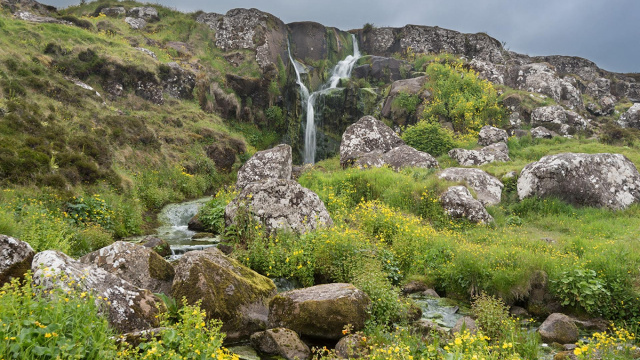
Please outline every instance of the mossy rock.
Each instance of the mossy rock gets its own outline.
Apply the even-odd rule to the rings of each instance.
[[[269,327],[284,327],[295,331],[304,336],[335,340],[340,339],[343,335],[342,331],[346,325],[351,325],[353,331],[363,330],[365,322],[369,316],[368,310],[371,302],[366,294],[351,284],[341,283],[333,283],[290,291],[279,294],[272,299],[269,304]]]
[[[276,292],[276,287],[271,280],[255,272],[223,254],[219,249],[214,247],[201,251],[194,251],[186,253],[175,265],[176,275],[173,283],[172,296],[177,299],[185,298],[190,305],[202,300],[201,306],[207,313],[208,318],[220,319],[223,323],[222,331],[227,332],[227,340],[236,340],[249,337],[252,333],[266,329],[267,316],[268,312],[267,305],[268,301]]]

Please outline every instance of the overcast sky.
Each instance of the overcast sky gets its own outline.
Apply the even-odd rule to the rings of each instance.
[[[202,0],[157,0],[152,2],[187,12],[200,11],[224,13],[233,8],[256,8],[270,13],[280,18],[286,23],[298,21],[314,21],[344,30],[360,28],[366,23],[382,26],[400,27],[407,24],[437,26],[468,33],[485,32],[501,41],[511,50],[530,55],[568,55],[584,57],[593,61],[606,70],[621,72],[640,72],[640,0],[414,0]],[[80,0],[43,0],[42,2],[59,7],[77,4]]]

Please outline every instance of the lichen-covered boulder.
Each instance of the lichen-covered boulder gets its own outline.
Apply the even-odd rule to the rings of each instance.
[[[301,341],[297,333],[289,329],[283,328],[275,328],[255,333],[250,337],[251,345],[256,349],[263,353],[280,356],[288,360],[303,360],[311,358],[311,352],[309,348],[305,343]]]
[[[583,104],[581,94],[573,83],[573,79],[569,77],[561,78],[555,70],[547,63],[530,63],[510,70],[513,74],[509,79],[505,79],[506,85],[522,90],[543,94],[552,98],[558,103],[565,104],[568,108],[573,109],[582,108]]]
[[[225,220],[228,227],[234,223],[239,211],[248,211],[253,217],[264,225],[267,231],[278,229],[287,229],[301,233],[314,230],[323,226],[332,227],[333,222],[324,204],[318,195],[293,180],[269,179],[264,181],[251,183],[244,188],[237,197],[225,207]]]
[[[485,147],[479,150],[470,150],[458,148],[449,151],[448,155],[455,160],[462,166],[479,166],[494,162],[506,162],[510,161],[508,148],[506,144],[502,142],[499,142]]]
[[[190,305],[202,300],[201,308],[207,312],[208,318],[220,319],[223,323],[222,331],[226,333],[228,340],[235,340],[248,337],[255,332],[265,330],[266,328],[268,310],[267,305],[268,301],[276,292],[276,288],[271,280],[257,273],[226,256],[218,248],[213,247],[205,250],[188,252],[175,264],[175,274],[172,291],[172,296],[177,299],[185,298]]]
[[[475,191],[478,199],[484,206],[489,205],[495,205],[500,203],[501,199],[502,190],[504,186],[501,181],[482,170],[473,168],[448,168],[439,173],[439,178],[456,182],[464,182]]]
[[[71,283],[78,291],[95,294],[97,304],[103,305],[110,325],[120,332],[124,333],[157,327],[158,323],[157,315],[161,312],[166,310],[164,303],[148,290],[139,288],[127,281],[92,264],[83,264],[60,252],[52,250],[48,250],[35,255],[32,263],[33,281],[34,285],[43,287],[45,291],[60,288],[66,291],[71,289]],[[96,297],[106,298],[103,303]],[[66,281],[59,280],[66,277]]]
[[[126,14],[126,11],[124,7],[109,7],[105,8],[101,8],[100,13],[102,13],[110,17],[116,17],[121,16]]]
[[[124,21],[129,25],[131,29],[136,30],[141,30],[145,28],[147,24],[147,23],[143,18],[126,17]]]
[[[432,168],[437,168],[439,165],[437,160],[429,154],[425,152],[419,151],[408,145],[402,145],[388,151],[382,156],[382,160],[393,169],[397,171],[407,167]]]
[[[478,59],[474,59],[469,63],[469,67],[478,73],[478,77],[481,79],[487,80],[497,85],[503,85],[506,68],[504,65],[500,65],[489,62],[483,61]]]
[[[617,210],[625,208],[640,199],[640,175],[634,164],[623,155],[603,153],[599,154],[567,153],[544,156],[540,161],[529,164],[522,170],[518,180],[517,189],[519,198],[523,199],[530,196],[546,197],[551,196],[557,197],[575,205],[601,207],[606,207]]]
[[[150,236],[146,236],[141,243],[141,245],[151,249],[161,256],[166,257],[172,254],[170,246],[166,241],[156,237]]]
[[[540,127],[533,128],[530,133],[532,138],[537,139],[535,138],[542,139],[550,139],[554,137],[554,133],[542,126],[538,126]]]
[[[367,346],[366,339],[362,334],[351,334],[344,337],[339,340],[335,347],[335,351],[337,356],[342,359],[351,359],[366,358],[369,353],[369,347]]]
[[[551,343],[556,342],[562,344],[568,344],[578,342],[579,333],[578,329],[574,322],[566,315],[559,313],[553,313],[547,317],[545,321],[539,327],[538,332],[545,343]]]
[[[170,294],[173,280],[174,272],[173,266],[158,254],[150,248],[144,246],[122,241],[118,241],[108,246],[83,256],[80,261],[86,264],[93,264],[129,282],[138,287],[149,290],[154,293]]]
[[[281,179],[290,180],[292,172],[292,151],[290,145],[282,144],[273,148],[255,153],[238,171],[236,186],[238,189],[242,189],[252,182],[270,179]]]
[[[284,292],[274,297],[269,304],[269,327],[285,327],[295,331],[304,336],[335,340],[340,339],[343,335],[342,331],[346,325],[352,325],[352,331],[362,330],[369,316],[368,309],[371,303],[369,297],[363,292],[351,284],[341,283],[333,283]]]
[[[384,166],[385,162],[383,158],[384,153],[380,150],[376,150],[368,153],[363,154],[357,158],[353,164],[353,166],[360,169],[375,168],[379,168]]]
[[[474,199],[468,189],[463,186],[453,186],[440,196],[440,201],[445,211],[454,218],[465,218],[474,223],[482,223],[487,224],[493,221],[492,217],[486,210],[480,201]]]
[[[536,108],[531,114],[531,124],[534,126],[544,126],[548,128],[551,127],[558,130],[561,134],[566,135],[573,131],[586,129],[589,125],[590,122],[574,111],[566,110],[561,106],[557,105],[549,106]]]
[[[27,272],[31,268],[31,264],[35,253],[29,244],[9,236],[4,235],[0,235],[0,288],[5,283],[10,281],[14,278],[22,278]]]
[[[633,128],[640,129],[640,103],[636,103],[624,113],[620,117],[618,121],[617,121],[620,126],[626,128]]]
[[[343,167],[353,164],[360,156],[377,150],[385,153],[392,149],[405,144],[403,140],[390,128],[382,122],[371,116],[364,116],[355,123],[349,126],[343,134],[340,149],[340,162]]]
[[[135,7],[131,9],[128,11],[128,15],[131,17],[139,18],[147,20],[157,20],[158,18],[158,12],[156,8],[148,6],[144,6],[146,7]]]
[[[486,125],[480,131],[478,135],[478,144],[482,146],[487,146],[496,143],[502,142],[506,143],[508,140],[508,135],[506,131],[492,126]]]

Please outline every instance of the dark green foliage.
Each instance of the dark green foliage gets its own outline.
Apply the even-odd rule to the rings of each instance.
[[[70,22],[74,24],[74,25],[87,30],[93,30],[94,28],[93,24],[90,21],[82,19],[78,19],[77,17],[70,15],[65,15],[60,17],[61,20],[69,21]]]
[[[285,125],[284,119],[284,115],[282,109],[278,106],[272,106],[265,110],[265,115],[270,124],[277,129],[283,129]]]
[[[640,136],[640,131],[636,129],[628,128],[623,128],[613,123],[607,123],[600,127],[599,140],[603,143],[611,145],[625,145],[630,146],[634,144]]]
[[[421,101],[417,94],[411,94],[404,92],[399,92],[393,100],[393,105],[402,109],[406,111],[410,115],[415,113],[417,108]]]
[[[410,126],[406,129],[402,136],[403,140],[409,145],[421,151],[426,152],[436,157],[446,153],[455,147],[453,136],[450,131],[442,127],[437,123],[430,123],[426,121],[419,121],[416,125]]]
[[[225,200],[216,197],[207,203],[200,209],[198,214],[198,218],[205,228],[208,231],[215,234],[221,234],[224,232],[225,220],[224,218],[225,208],[227,204]]]

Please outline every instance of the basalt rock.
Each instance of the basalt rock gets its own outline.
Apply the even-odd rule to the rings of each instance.
[[[487,125],[482,127],[478,135],[478,144],[482,146],[486,146],[501,142],[506,143],[508,140],[508,135],[506,131],[492,126]]]
[[[342,137],[342,141],[340,147],[340,162],[343,167],[353,164],[360,156],[377,150],[385,153],[394,148],[405,144],[403,140],[390,128],[380,121],[371,116],[365,116],[347,128]]]
[[[530,133],[532,138],[550,139],[554,137],[554,133],[542,126],[538,126],[538,127],[531,129]]]
[[[358,79],[362,78],[376,84],[380,82],[388,83],[400,80],[406,77],[412,67],[408,62],[390,57],[374,56],[363,56],[358,63],[361,64],[353,68],[352,77]]]
[[[167,66],[161,69],[160,77],[164,90],[168,92],[170,96],[179,99],[185,99],[189,100],[193,98],[193,90],[195,86],[195,74],[192,72],[183,68],[175,62],[169,62]]]
[[[31,263],[35,254],[34,251],[28,243],[19,240],[5,235],[0,235],[0,287],[14,278],[22,278],[31,267]]]
[[[502,190],[504,186],[501,181],[482,170],[473,168],[448,168],[439,173],[439,178],[451,181],[460,182],[464,182],[476,192],[478,200],[484,205],[495,205],[500,203],[501,199]]]
[[[292,172],[292,151],[290,145],[282,144],[273,148],[255,153],[238,171],[236,186],[238,189],[242,189],[252,182],[270,179],[279,179],[290,180]]]
[[[622,154],[597,154],[563,153],[542,157],[540,161],[529,164],[523,169],[518,180],[518,194],[521,199],[531,196],[547,197],[552,196],[560,198],[572,204],[584,206],[605,207],[616,210],[625,208],[640,199],[640,175],[634,164]]]
[[[505,82],[507,86],[535,93],[540,93],[553,98],[556,102],[564,104],[571,109],[576,109],[583,108],[583,104],[581,94],[572,82],[574,81],[571,77],[560,78],[550,65],[545,63],[534,63],[508,69],[508,76]]]
[[[440,200],[445,211],[454,218],[465,218],[474,223],[482,223],[487,224],[493,221],[493,218],[488,213],[480,201],[474,199],[467,188],[463,186],[451,186],[446,192],[441,195]]]

